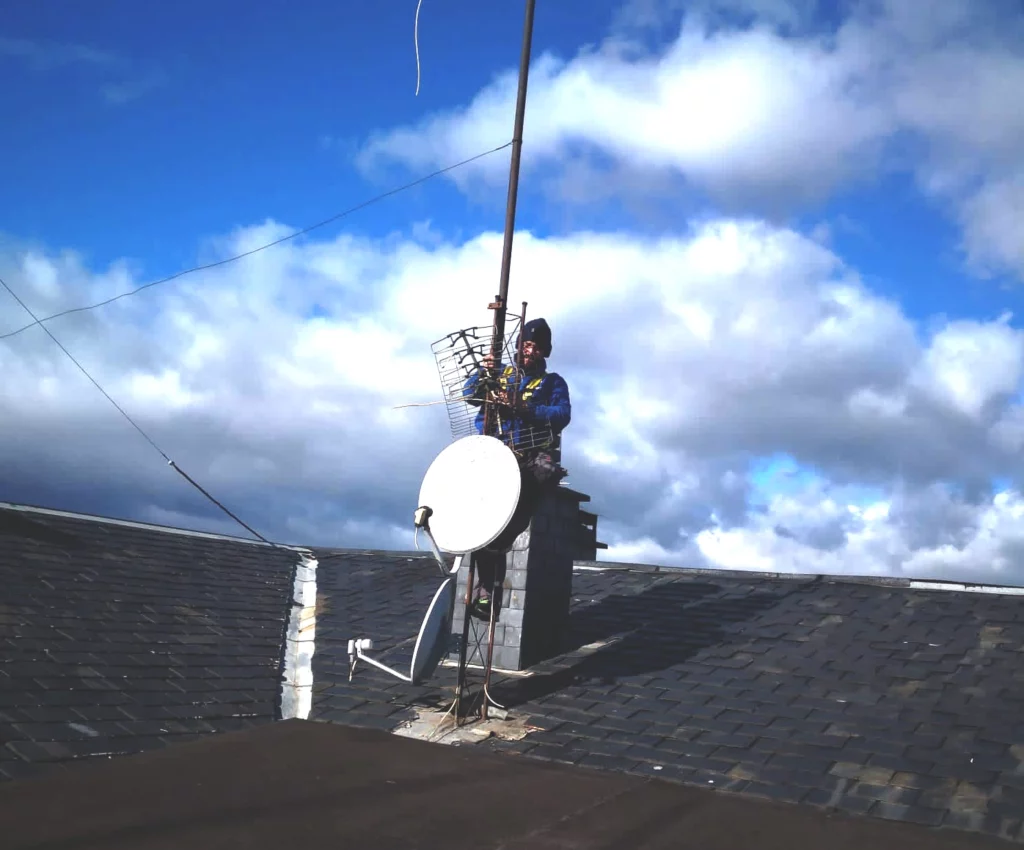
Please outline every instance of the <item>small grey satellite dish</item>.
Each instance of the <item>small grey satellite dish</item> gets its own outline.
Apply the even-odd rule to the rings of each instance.
[[[411,666],[411,682],[416,685],[431,676],[445,654],[449,646],[456,590],[455,580],[452,576],[444,580],[435,594],[422,623],[414,649]]]
[[[449,576],[442,583],[436,592],[422,622],[413,652],[410,672],[407,676],[365,654],[373,648],[372,640],[363,639],[349,641],[350,679],[354,670],[356,660],[360,659],[404,681],[418,685],[431,676],[448,649],[450,637],[456,589],[454,577]]]
[[[431,508],[430,525],[434,540],[440,549],[449,553],[464,554],[483,548],[495,540],[509,524],[520,500],[521,482],[519,463],[510,448],[493,436],[471,435],[460,439],[446,447],[430,465],[420,486],[419,505]]]

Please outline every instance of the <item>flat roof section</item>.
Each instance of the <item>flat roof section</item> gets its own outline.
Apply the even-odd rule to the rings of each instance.
[[[633,850],[693,848],[723,850],[755,846],[762,850],[854,850],[981,850],[1007,847],[1006,842],[983,836],[823,813],[807,807],[755,801],[658,780],[553,764],[403,738],[381,731],[292,719],[245,732],[227,733],[114,761],[80,765],[58,774],[0,785],[0,832],[5,850],[169,850],[215,848],[348,847],[536,850],[565,847]]]

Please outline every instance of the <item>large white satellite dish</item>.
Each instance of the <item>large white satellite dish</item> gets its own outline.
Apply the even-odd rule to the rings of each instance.
[[[451,553],[464,554],[484,548],[498,537],[511,521],[520,499],[521,483],[520,467],[512,449],[492,436],[472,435],[460,439],[446,447],[432,462],[422,481],[418,503],[431,509],[430,526],[434,539],[441,550]]]

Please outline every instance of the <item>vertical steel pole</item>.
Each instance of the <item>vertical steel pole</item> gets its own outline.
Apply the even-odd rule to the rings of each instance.
[[[500,360],[504,341],[511,261],[518,191],[529,68],[531,53],[536,0],[526,0],[525,18],[520,62],[518,88],[514,120],[505,226],[499,288],[496,301],[489,306],[495,310],[491,351],[494,365],[500,375],[501,364]],[[492,597],[492,608],[489,626],[488,656],[486,660],[484,696],[481,715],[485,720],[488,713],[488,702],[487,685],[490,679],[495,623],[495,610],[494,594],[500,592],[496,587],[491,589]],[[484,413],[484,434],[494,434],[493,405],[486,405]],[[469,613],[467,609],[466,618],[468,624]]]
[[[504,586],[498,582],[496,573],[494,585],[491,590],[491,608],[489,626],[488,647],[484,675],[484,697],[481,708],[481,719],[487,720],[490,700],[489,689],[492,672],[497,608],[494,599],[503,599]],[[520,340],[516,354],[516,375],[520,374],[522,366],[523,342],[520,334]],[[525,325],[527,302],[523,301],[522,306],[522,311],[520,315],[520,329]],[[514,398],[518,398],[518,382],[514,391]]]
[[[496,367],[500,368],[500,357],[503,346],[508,295],[513,237],[514,232],[524,124],[536,0],[526,0],[525,18],[511,153],[510,171],[499,290],[496,301],[491,306],[495,310],[491,353]],[[492,404],[485,408],[485,434],[493,434]]]

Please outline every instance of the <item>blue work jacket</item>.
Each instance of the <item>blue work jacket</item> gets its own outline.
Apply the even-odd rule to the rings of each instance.
[[[546,361],[542,360],[530,373],[523,375],[518,388],[519,397],[528,405],[526,411],[512,418],[503,420],[507,437],[513,447],[532,442],[526,432],[530,429],[550,429],[552,438],[556,438],[571,420],[571,404],[568,386],[564,378],[557,373],[546,371]],[[477,432],[482,434],[484,429],[484,408],[480,398],[474,398],[483,372],[479,371],[469,376],[464,386],[464,397],[469,404],[480,407],[474,421]],[[507,385],[513,369],[509,366],[505,368],[501,379],[502,389],[512,389]]]

